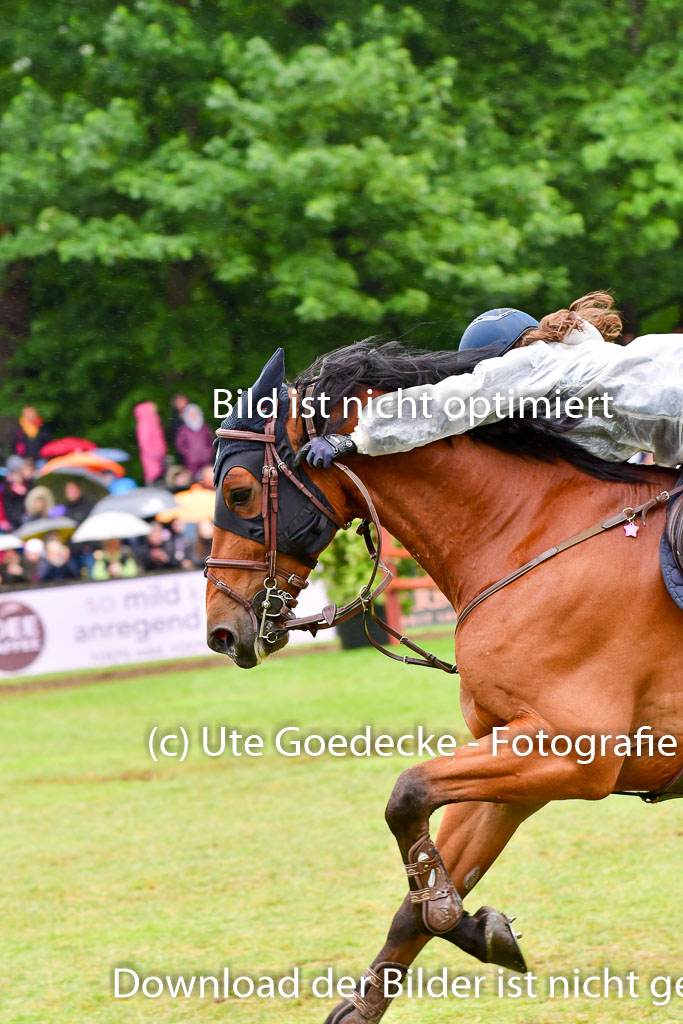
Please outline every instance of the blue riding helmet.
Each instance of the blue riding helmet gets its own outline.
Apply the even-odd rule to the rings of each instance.
[[[511,308],[495,308],[482,313],[469,324],[462,336],[459,347],[461,351],[491,346],[495,346],[495,355],[502,355],[512,347],[526,330],[539,326],[539,322],[525,312]]]

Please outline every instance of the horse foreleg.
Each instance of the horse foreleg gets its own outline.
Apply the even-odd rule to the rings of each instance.
[[[471,802],[448,806],[437,837],[445,868],[463,895],[474,887],[498,856],[520,824],[538,808],[540,804],[508,805]],[[414,915],[412,902],[408,893],[393,919],[385,944],[362,979],[352,999],[346,999],[332,1010],[325,1024],[373,1024],[381,1019],[391,1001],[392,985],[383,985],[387,969],[392,970],[387,979],[398,980],[433,936],[425,931]],[[525,966],[506,917],[491,908],[483,907],[472,917],[464,911],[453,931],[442,936],[466,952],[485,962],[500,963],[523,973]]]
[[[464,897],[471,892],[500,854],[521,823],[541,807],[541,803],[518,804],[468,803],[447,805],[437,836],[436,844],[457,890]],[[489,906],[483,906],[473,916],[465,912],[453,931],[441,936],[469,954],[486,963],[494,963],[521,973],[526,973],[526,965],[517,941],[518,937],[509,926],[516,919]]]
[[[463,892],[485,865],[478,864],[479,846],[469,827],[455,840],[459,855],[455,880],[449,877],[442,859],[443,851],[433,843],[429,834],[429,818],[437,807],[482,801],[513,807],[509,836],[520,821],[539,806],[553,799],[597,799],[612,793],[624,759],[610,754],[589,765],[580,765],[576,759],[546,755],[537,748],[521,759],[510,744],[495,752],[491,736],[477,742],[457,750],[452,757],[441,757],[406,770],[399,777],[386,809],[387,821],[398,842],[411,886],[410,898],[418,912],[418,923],[425,931],[448,938],[465,949],[474,942],[477,922],[470,918],[461,923],[462,909],[455,881]],[[517,733],[533,735],[539,731],[528,720],[509,723],[510,740]],[[506,930],[501,914],[495,924],[502,935]],[[442,927],[442,920],[452,919],[450,928]],[[484,917],[492,908],[482,908],[478,915]],[[468,842],[474,841],[471,852],[467,854]],[[553,733],[544,723],[546,736]]]
[[[576,755],[559,756],[531,747],[524,757],[515,752],[513,740],[522,735],[532,737],[542,728],[547,739],[556,734],[546,723],[536,724],[525,721],[509,723],[506,741],[494,754],[493,738],[487,735],[475,743],[459,748],[451,757],[443,756],[407,769],[399,776],[386,809],[386,819],[396,838],[405,863],[409,861],[413,851],[429,834],[429,818],[436,809],[446,805],[477,801],[534,808],[552,800],[565,799],[600,799],[613,792],[625,758],[607,751],[590,763],[579,764]]]

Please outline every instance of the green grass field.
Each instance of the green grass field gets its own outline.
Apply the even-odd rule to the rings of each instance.
[[[4,1024],[176,1024],[273,1021],[322,1023],[333,1002],[315,999],[306,990],[299,1000],[134,998],[114,1002],[109,975],[115,966],[133,965],[142,974],[212,973],[227,965],[239,974],[278,975],[298,964],[306,980],[331,965],[343,975],[361,972],[377,952],[405,888],[398,852],[382,818],[395,777],[411,762],[399,757],[286,759],[270,751],[262,758],[207,757],[194,748],[186,761],[152,762],[145,741],[152,726],[185,726],[195,738],[200,725],[225,725],[268,736],[282,724],[299,724],[308,732],[351,732],[368,723],[388,732],[415,728],[419,708],[429,708],[425,727],[464,736],[453,678],[398,666],[369,651],[283,657],[247,674],[229,666],[1,697],[0,754],[2,769],[0,1020]],[[620,1022],[636,1012],[643,1021],[683,1020],[683,994],[659,1009],[652,1005],[648,980],[655,974],[683,975],[681,947],[683,805],[672,803],[653,808],[615,796],[598,804],[556,803],[529,821],[467,902],[470,911],[487,902],[517,914],[528,963],[542,987],[548,974],[593,973],[606,966],[623,975],[634,969],[642,980],[639,1000],[467,999],[397,999],[384,1020],[440,1024],[461,1017],[472,1022]],[[425,967],[494,974],[453,947],[435,939],[417,963]],[[450,644],[440,640],[438,651],[447,656]]]

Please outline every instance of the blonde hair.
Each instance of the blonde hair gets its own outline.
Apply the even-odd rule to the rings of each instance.
[[[567,333],[574,328],[581,330],[581,321],[588,321],[599,331],[605,340],[616,339],[622,332],[622,322],[620,314],[614,307],[614,297],[607,292],[591,292],[574,301],[568,309],[561,309],[542,318],[539,327],[527,331],[514,347],[523,347],[539,340],[550,342],[561,342]]]

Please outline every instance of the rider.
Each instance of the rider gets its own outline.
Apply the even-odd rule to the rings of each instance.
[[[570,307],[544,317],[540,323],[525,312],[509,308],[491,309],[471,321],[461,339],[459,351],[482,350],[482,357],[472,371],[450,376],[434,384],[418,385],[385,395],[378,404],[364,407],[351,434],[330,434],[312,439],[300,452],[314,468],[329,468],[336,459],[355,453],[375,456],[405,451],[512,415],[546,398],[554,416],[565,419],[571,439],[605,461],[622,462],[641,451],[652,452],[657,465],[672,467],[683,463],[683,334],[639,336],[626,347],[607,343],[621,334],[622,324],[610,294],[594,292],[574,301]]]

